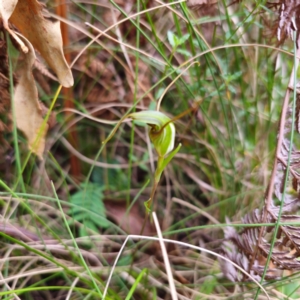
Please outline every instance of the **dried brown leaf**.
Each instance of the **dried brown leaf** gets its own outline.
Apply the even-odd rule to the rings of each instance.
[[[30,42],[20,35],[19,35],[22,39],[28,48],[28,53],[23,55],[23,60],[22,64],[19,68],[19,75],[20,73],[19,81],[16,87],[14,97],[15,114],[17,126],[25,135],[28,141],[28,145],[31,151],[38,155],[42,160],[42,156],[45,145],[45,136],[49,125],[44,123],[42,116],[42,110],[39,103],[37,90],[32,73],[32,67],[36,58],[34,50]]]
[[[12,35],[19,44],[23,52],[27,53],[28,51],[28,49],[23,42],[16,34],[13,30],[11,30],[9,26],[8,21],[17,5],[18,1],[19,0],[0,0],[0,20],[2,20],[4,28]]]
[[[65,59],[62,48],[63,48],[60,27],[60,22],[52,22],[44,18],[42,11],[42,5],[35,0],[0,0],[0,19],[3,19],[3,23],[5,28],[17,41],[25,54],[29,49],[13,30],[9,28],[8,21],[15,25],[25,38],[26,37],[33,46],[38,50],[49,65],[56,73],[61,84],[66,87],[72,86],[74,81],[71,71]]]

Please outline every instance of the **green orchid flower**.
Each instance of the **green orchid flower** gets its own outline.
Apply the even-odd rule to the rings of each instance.
[[[170,121],[172,120],[164,114],[158,111],[142,111],[129,114],[128,117],[132,119],[148,125],[150,126],[149,135],[150,139],[153,144],[155,149],[159,156],[163,157],[172,151],[174,147],[175,137],[176,132],[174,124]]]
[[[155,179],[153,188],[149,200],[144,203],[146,208],[147,212],[151,211],[152,202],[155,192],[156,188],[158,184],[163,171],[167,165],[179,150],[181,146],[181,143],[174,151],[175,137],[176,133],[175,126],[170,118],[164,114],[158,111],[142,111],[129,114],[127,117],[140,122],[146,124],[150,127],[149,134],[150,140],[151,140],[158,155],[158,160],[154,178]]]
[[[181,144],[178,145],[176,149],[174,149],[175,139],[176,132],[175,127],[171,119],[164,114],[158,111],[141,111],[139,112],[135,112],[123,117],[108,137],[103,143],[107,143],[111,138],[114,134],[122,122],[124,122],[128,118],[141,123],[146,124],[150,127],[149,131],[149,135],[150,139],[153,144],[156,151],[158,155],[158,160],[156,169],[154,177],[154,183],[149,200],[145,202],[145,205],[147,212],[150,212],[152,207],[152,201],[158,184],[161,176],[165,168],[171,160],[179,150],[181,146]]]

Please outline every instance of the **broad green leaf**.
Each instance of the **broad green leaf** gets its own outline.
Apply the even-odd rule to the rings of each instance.
[[[83,228],[85,227],[97,232],[97,227],[107,228],[110,224],[106,218],[106,212],[105,207],[103,202],[104,194],[103,196],[104,187],[96,184],[89,183],[86,187],[71,196],[70,201],[73,205],[70,209],[69,213],[73,214],[73,218],[77,221],[81,222],[84,226],[80,229],[80,235],[86,235],[86,230]],[[91,215],[90,212],[97,213],[98,216]]]

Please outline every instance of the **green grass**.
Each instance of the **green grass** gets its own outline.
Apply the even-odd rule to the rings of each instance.
[[[250,282],[232,283],[223,276],[217,259],[211,255],[181,246],[180,241],[216,252],[220,247],[227,218],[239,229],[249,226],[240,224],[242,217],[257,208],[262,209],[274,158],[278,124],[283,98],[293,64],[292,46],[281,46],[288,53],[273,50],[276,42],[264,35],[268,30],[264,21],[265,16],[276,19],[264,6],[264,1],[257,1],[252,6],[245,1],[226,8],[226,1],[219,1],[215,16],[201,15],[202,10],[196,11],[189,8],[185,2],[174,4],[154,2],[161,7],[154,9],[146,1],[138,0],[128,9],[111,0],[112,10],[98,3],[90,4],[72,1],[68,3],[69,19],[81,28],[81,32],[74,27],[70,32],[70,51],[74,58],[99,32],[83,23],[88,22],[102,31],[113,26],[104,34],[84,51],[72,69],[75,81],[73,99],[77,112],[72,120],[66,120],[63,111],[63,100],[57,84],[47,79],[51,96],[43,90],[42,84],[38,84],[40,98],[56,115],[57,124],[47,135],[47,149],[42,162],[28,153],[25,142],[15,127],[13,131],[14,165],[9,169],[11,181],[1,180],[1,234],[0,295],[5,299],[36,299],[41,298],[101,299],[111,268],[128,234],[138,234],[145,214],[144,203],[149,197],[154,181],[156,154],[149,138],[147,127],[136,126],[130,122],[122,124],[108,144],[102,144],[115,125],[104,124],[101,119],[118,121],[129,112],[152,109],[161,103],[160,110],[172,118],[184,114],[176,122],[176,145],[183,143],[180,151],[167,166],[156,192],[154,206],[164,237],[177,241],[179,245],[167,246],[177,292],[189,299],[213,299],[219,297],[230,299],[254,298],[258,287]],[[153,241],[129,239],[115,268],[107,292],[107,299],[168,299],[170,292],[168,280],[159,248]],[[284,274],[280,280],[264,282],[263,285],[274,299],[298,298],[299,274]],[[70,171],[70,153],[79,158],[81,169],[80,177],[76,179]],[[77,132],[79,141],[75,150],[64,140],[73,129]],[[23,242],[19,231],[26,230],[37,235],[37,242]],[[10,47],[10,67],[13,72],[16,58]],[[154,238],[157,234],[150,221],[149,232]],[[13,236],[2,224],[15,227]],[[128,19],[113,27],[116,20]],[[84,116],[99,118],[98,123]],[[4,258],[11,259],[7,265]]]

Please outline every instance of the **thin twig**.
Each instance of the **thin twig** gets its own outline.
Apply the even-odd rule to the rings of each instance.
[[[173,300],[177,300],[178,298],[176,289],[172,272],[169,259],[167,253],[166,247],[164,243],[162,234],[158,221],[155,211],[152,214],[154,222],[157,232],[161,249],[168,278],[169,282],[171,296]]]

